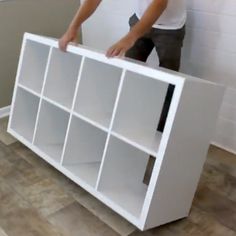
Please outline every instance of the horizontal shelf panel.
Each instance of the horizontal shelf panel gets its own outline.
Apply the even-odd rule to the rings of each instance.
[[[147,153],[155,157],[156,157],[158,151],[162,136],[162,133],[157,131],[154,137],[148,137],[144,135],[139,135],[140,138],[132,138],[131,133],[129,134],[126,129],[125,134],[112,131],[112,135],[125,142]],[[132,133],[133,135],[133,132]]]
[[[61,155],[63,147],[63,146],[62,142],[61,144],[47,144],[42,143],[34,145],[41,150],[49,156],[50,158],[59,163],[61,159]]]
[[[147,190],[147,186],[143,184],[135,187],[130,185],[129,186],[115,187],[112,189],[101,191],[101,193],[115,203],[135,217],[139,219],[140,216]]]
[[[40,97],[40,93],[36,92],[30,88],[27,87],[19,83],[18,82],[18,87],[19,87],[28,92],[35,96]]]
[[[77,113],[81,114],[82,116],[86,117],[90,120],[92,120],[97,123],[101,125],[102,127],[107,128],[109,127],[110,122],[110,118],[112,114],[110,113],[104,113],[97,111],[93,110],[93,107],[88,107],[85,109],[77,109],[76,112]]]
[[[65,169],[66,169],[72,173],[77,177],[86,183],[94,188],[95,188],[96,183],[99,170],[101,162],[93,162],[89,163],[84,163],[67,165],[63,165]]]
[[[94,121],[87,117],[76,112],[73,112],[73,115],[90,124],[106,132],[108,132],[108,128],[107,128],[103,126],[98,122]]]
[[[61,107],[61,108],[65,110],[70,111],[72,104],[72,102],[71,97],[65,95],[64,97],[63,94],[57,94],[59,93],[55,91],[55,93],[53,92],[50,93],[50,95],[46,94],[44,95],[44,99],[45,98],[52,102],[56,105]]]
[[[16,127],[12,127],[13,130],[24,138],[28,141],[31,142],[33,137],[32,129],[30,127],[26,126],[25,127],[23,126],[20,126]]]
[[[70,113],[70,109],[69,109],[61,104],[47,97],[43,96],[43,100],[46,102],[50,103],[50,104],[55,106],[60,109],[61,109],[65,112]]]

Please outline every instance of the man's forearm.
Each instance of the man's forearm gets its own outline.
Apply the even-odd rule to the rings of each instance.
[[[167,6],[168,0],[153,0],[153,1],[149,6],[140,20],[131,30],[128,34],[128,36],[129,36],[135,39],[135,40],[144,35],[153,25],[156,21],[161,15],[166,8]]]
[[[82,23],[88,19],[94,12],[98,6],[101,2],[103,0],[85,0],[84,2],[79,9],[76,14],[71,23],[69,27],[71,29],[76,30],[80,27]]]

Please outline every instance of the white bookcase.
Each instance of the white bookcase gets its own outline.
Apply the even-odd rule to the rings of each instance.
[[[67,54],[62,52],[58,49],[58,40],[26,33],[24,36],[13,97],[8,131],[20,141],[64,174],[112,209],[142,230],[148,229],[162,224],[182,218],[188,215],[214,129],[224,90],[224,87],[196,78],[167,70],[150,68],[143,64],[131,60],[115,58],[111,59],[106,58],[104,53],[80,46],[69,45]],[[169,83],[175,86],[174,93],[167,119],[163,132],[155,131],[160,118],[167,89]],[[155,160],[149,183],[145,184],[144,178],[150,154]]]

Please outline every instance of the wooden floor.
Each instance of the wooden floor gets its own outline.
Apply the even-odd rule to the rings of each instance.
[[[6,133],[7,118],[0,121],[0,236],[116,236],[120,235],[141,236],[183,236],[188,235],[195,236],[231,236],[236,235],[236,156],[213,146],[210,147],[207,159],[189,217],[145,232],[141,232],[106,207],[68,179],[46,163],[33,153]]]

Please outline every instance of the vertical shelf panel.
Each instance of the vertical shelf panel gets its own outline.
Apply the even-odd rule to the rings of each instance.
[[[70,171],[75,175],[93,187],[95,187],[102,157],[107,135],[107,133],[99,129],[76,117],[72,117],[71,125],[69,131],[65,152],[63,160],[63,166]]]
[[[23,89],[18,87],[17,89],[14,106],[12,115],[12,119],[10,127],[16,132],[23,137],[29,142],[32,142],[33,135],[35,126],[36,118],[39,105],[39,98],[36,96]]]
[[[107,128],[109,126],[116,97],[120,79],[122,73],[122,69],[114,66],[110,65],[94,60],[86,58],[84,64],[75,105],[75,111],[80,114],[94,121]]]
[[[74,94],[80,66],[82,57],[78,55],[72,53],[66,52],[68,53],[62,52],[58,49],[54,48],[52,52],[52,55],[50,63],[44,91],[44,95],[49,98],[53,100],[70,109],[71,108]]]
[[[156,131],[157,127],[160,117],[168,85],[168,84],[133,72],[127,72],[124,83],[114,122],[113,128],[113,132],[125,137],[149,150],[156,153],[158,149],[161,137],[161,133]]]
[[[149,157],[149,155],[120,140],[115,137],[111,136],[108,147],[99,184],[98,187],[98,191],[113,201],[113,202],[121,207],[130,214],[139,219],[141,212],[142,208],[145,198],[148,186],[144,182],[146,169]]]
[[[39,115],[38,126],[36,132],[35,140],[34,144],[40,149],[44,152],[56,162],[60,162],[63,146],[69,119],[69,113],[68,113],[53,105],[43,100],[41,106],[40,112]]]
[[[43,82],[46,67],[50,48],[49,46],[38,43],[27,39],[26,42],[24,52],[23,60],[19,76],[19,83],[23,85],[28,88],[29,88],[38,93],[41,93]]]

